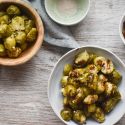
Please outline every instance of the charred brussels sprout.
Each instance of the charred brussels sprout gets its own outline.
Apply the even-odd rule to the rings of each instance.
[[[76,59],[75,60],[75,64],[82,66],[84,66],[87,62],[89,59],[89,55],[86,50],[85,52],[83,52],[77,55]]]
[[[95,113],[94,112],[92,116],[97,122],[102,123],[105,121],[105,115],[102,109],[98,107],[97,106]]]
[[[88,112],[90,113],[94,113],[96,110],[96,105],[94,104],[90,104],[92,105],[88,105]]]
[[[108,113],[112,111],[113,109],[113,107],[114,109],[116,105],[120,99],[114,98],[110,98],[103,103],[103,108],[106,113]]]
[[[62,93],[64,96],[68,96],[72,97],[76,95],[76,88],[72,85],[67,85],[66,87],[62,89]]]
[[[77,110],[73,112],[73,120],[79,124],[82,124],[86,122],[86,117],[82,111],[78,110]]]
[[[115,69],[109,77],[110,80],[113,84],[118,85],[120,82],[122,78],[121,74],[117,71]]]
[[[20,15],[20,13],[21,13],[19,8],[18,7],[14,5],[10,5],[7,9],[7,14],[10,15]]]
[[[88,95],[84,100],[83,102],[86,104],[90,105],[91,104],[95,103],[98,99],[98,95]]]
[[[65,74],[63,75],[69,75],[69,72],[72,71],[73,68],[72,67],[70,64],[66,64],[64,67],[63,73]]]
[[[62,118],[66,121],[70,121],[72,118],[73,114],[71,109],[67,108],[64,109],[60,112],[62,113],[60,113]]]
[[[114,68],[114,66],[111,60],[107,59],[109,60],[104,61],[103,65],[101,69],[102,73],[107,74],[109,74],[113,72]]]

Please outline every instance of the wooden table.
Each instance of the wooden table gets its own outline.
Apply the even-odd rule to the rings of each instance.
[[[58,60],[67,50],[61,48],[57,48],[53,46],[50,46],[45,43],[39,52],[32,60],[25,64],[17,67],[1,67],[0,72],[0,125],[64,125],[53,112],[49,104],[47,96],[47,82],[51,71],[53,67]],[[78,25],[71,28],[71,30],[76,39],[81,46],[88,45],[92,44],[107,48],[113,52],[117,55],[125,62],[125,47],[122,42],[119,35],[118,27],[121,17],[124,12],[125,6],[125,0],[91,0],[91,7],[89,12],[85,20]],[[125,116],[124,116],[117,125],[125,125]]]

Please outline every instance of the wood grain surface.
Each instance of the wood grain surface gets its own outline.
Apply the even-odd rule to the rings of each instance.
[[[54,113],[49,104],[47,96],[47,83],[52,69],[55,64],[58,60],[67,50],[62,48],[58,48],[53,46],[50,46],[44,43],[43,46],[39,52],[32,60],[25,64],[17,67],[1,67],[0,72],[0,125],[64,125],[58,118]],[[86,19],[79,24],[75,26],[71,27],[71,30],[76,39],[81,46],[88,45],[92,45],[92,44],[101,46],[106,48],[110,50],[120,57],[125,64],[125,47],[120,38],[119,34],[118,27],[121,17],[125,10],[125,0],[91,0],[91,7]],[[117,125],[125,125],[125,116],[116,124]]]

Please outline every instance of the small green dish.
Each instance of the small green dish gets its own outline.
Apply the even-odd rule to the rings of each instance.
[[[45,7],[46,11],[50,17],[51,19],[60,24],[70,26],[70,25],[74,25],[82,21],[86,16],[89,10],[90,6],[90,0],[45,0]]]

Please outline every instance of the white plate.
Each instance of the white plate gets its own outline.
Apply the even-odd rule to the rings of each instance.
[[[73,60],[78,53],[86,50],[91,53],[95,53],[95,54],[103,56],[112,60],[114,64],[116,69],[121,73],[123,78],[122,79],[120,86],[119,84],[119,89],[122,96],[122,100],[121,100],[110,114],[106,115],[106,119],[104,123],[100,124],[103,125],[112,125],[119,121],[124,114],[125,112],[125,65],[123,63],[116,55],[109,51],[103,48],[94,46],[87,46],[72,50],[67,53],[58,61],[53,70],[50,77],[48,87],[48,97],[51,105],[53,109],[56,114],[65,124],[70,125],[77,125],[77,124],[71,121],[70,122],[66,122],[61,118],[60,113],[60,112],[63,108],[63,97],[61,93],[60,79],[61,79],[63,72],[64,65],[68,63],[72,63],[73,61]],[[88,119],[86,125],[101,125],[95,121],[89,120]]]

